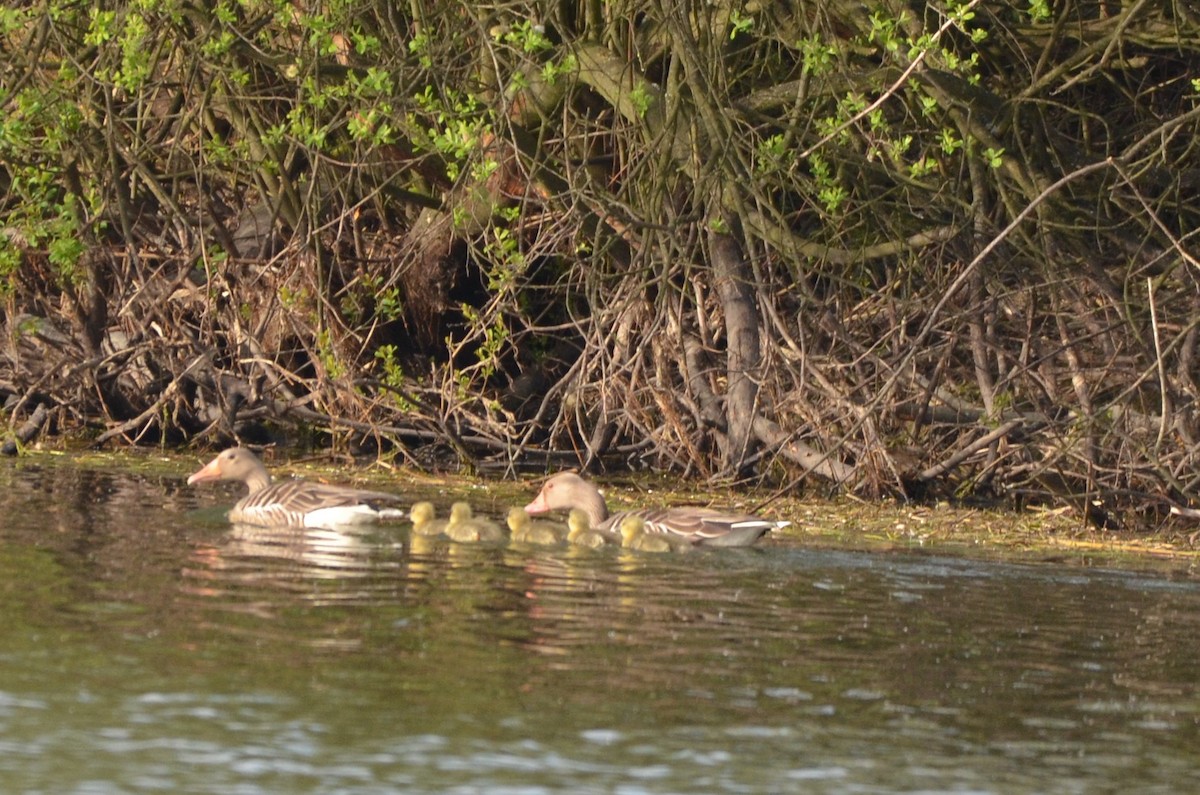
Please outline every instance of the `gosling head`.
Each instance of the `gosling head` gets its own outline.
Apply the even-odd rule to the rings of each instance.
[[[410,510],[410,521],[415,525],[420,526],[426,524],[435,518],[435,511],[431,502],[423,501],[414,504]]]
[[[569,531],[568,538],[574,540],[584,533],[588,532],[591,528],[590,520],[586,512],[580,509],[574,509],[569,512],[567,523]]]
[[[645,522],[641,517],[631,514],[623,518],[620,524],[620,534],[625,544],[628,544],[645,532]]]
[[[515,533],[530,526],[531,522],[531,518],[522,507],[512,507],[507,514],[507,525],[511,532]]]

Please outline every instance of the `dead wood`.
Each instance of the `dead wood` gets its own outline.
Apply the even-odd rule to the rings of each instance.
[[[1200,502],[1197,348],[1200,284],[1193,196],[1200,171],[1200,111],[1194,107],[1200,50],[1193,13],[1179,5],[1060,3],[1045,21],[1034,7],[886,2],[868,16],[855,4],[608,3],[590,7],[419,2],[402,8],[353,3],[340,13],[244,18],[193,6],[176,15],[118,2],[110,40],[92,33],[86,9],[12,23],[0,85],[10,123],[0,141],[0,270],[6,335],[0,351],[0,382],[14,422],[38,412],[100,444],[231,440],[304,434],[383,451],[426,466],[647,468],[879,495],[1063,500],[1094,522],[1166,517],[1164,506]]]

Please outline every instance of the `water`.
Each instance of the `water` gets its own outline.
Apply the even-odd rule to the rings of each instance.
[[[1200,791],[1200,697],[1197,693],[1200,585],[1192,576],[977,562],[945,557],[809,550],[793,539],[753,548],[671,556],[411,543],[402,527],[352,534],[272,532],[227,526],[220,517],[233,492],[189,489],[178,479],[21,461],[0,468],[0,780],[6,793],[340,793],[1063,793]]]

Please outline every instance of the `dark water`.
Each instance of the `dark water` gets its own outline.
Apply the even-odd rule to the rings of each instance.
[[[1200,791],[1200,582],[1190,576],[974,562],[950,558],[808,550],[792,539],[749,550],[662,556],[410,543],[404,527],[341,535],[228,528],[215,506],[229,504],[231,492],[189,489],[178,480],[27,462],[4,462],[0,474],[0,790],[5,792],[338,793],[1067,793]]]

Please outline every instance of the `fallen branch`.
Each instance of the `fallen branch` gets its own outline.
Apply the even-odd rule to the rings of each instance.
[[[28,419],[17,430],[13,436],[0,445],[0,455],[13,456],[17,454],[20,445],[28,444],[42,429],[48,419],[49,413],[44,403],[39,403]]]

